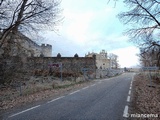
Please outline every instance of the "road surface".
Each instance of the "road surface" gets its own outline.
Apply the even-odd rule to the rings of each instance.
[[[42,104],[23,109],[22,110],[14,111],[3,118],[5,120],[5,119],[10,120],[123,120],[123,114],[126,103],[127,98],[130,85],[132,78],[134,75],[134,73],[125,73],[121,75],[113,78],[112,78],[100,80],[96,80],[94,84],[72,92],[59,97]]]

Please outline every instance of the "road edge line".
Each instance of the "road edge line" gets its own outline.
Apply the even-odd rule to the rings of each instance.
[[[66,96],[62,96],[60,97],[59,97],[50,101],[49,101],[46,103],[50,103],[60,99]]]
[[[22,111],[14,114],[8,117],[9,118],[13,117],[26,112],[32,110],[41,106],[42,105],[38,105],[33,107],[32,107]]]
[[[129,117],[128,114],[128,105],[126,105],[123,113],[123,117],[128,118]]]

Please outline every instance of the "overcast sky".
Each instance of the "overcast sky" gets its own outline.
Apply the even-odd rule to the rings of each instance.
[[[64,19],[63,23],[60,27],[58,34],[56,34],[52,31],[53,32],[46,32],[45,35],[46,41],[47,43],[52,45],[53,52],[53,56],[56,56],[59,52],[62,56],[67,57],[72,57],[76,52],[80,57],[84,57],[88,52],[94,52],[98,53],[103,49],[107,51],[109,55],[109,53],[113,53],[119,56],[119,64],[123,67],[127,67],[134,66],[138,65],[138,57],[135,55],[140,51],[130,42],[128,42],[128,37],[123,35],[124,30],[128,27],[122,24],[117,17],[117,14],[126,9],[123,8],[125,8],[123,4],[118,1],[116,7],[114,2],[109,2],[111,3],[107,4],[108,0],[62,0],[61,7],[63,9],[63,13]]]

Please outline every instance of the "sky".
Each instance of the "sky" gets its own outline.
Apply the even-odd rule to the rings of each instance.
[[[53,56],[55,56],[59,53],[60,53],[62,57],[73,57],[76,53],[80,56],[78,57],[84,57],[88,52],[92,52],[99,53],[103,48],[108,54],[112,53],[118,55],[118,57],[119,63],[121,67],[130,67],[137,66],[138,64],[138,59],[137,54],[139,53],[139,49],[134,46],[130,41],[129,43],[129,38],[123,34],[124,30],[128,27],[122,24],[117,17],[118,13],[119,13],[126,10],[125,9],[124,4],[119,1],[115,4],[113,0],[108,3],[108,0],[62,0],[60,8],[61,7],[63,10],[62,14],[64,17],[64,19],[62,23],[59,27],[59,31],[55,33],[54,31],[49,31],[45,32],[44,37],[45,35],[45,43],[51,44],[52,46],[52,50]]]

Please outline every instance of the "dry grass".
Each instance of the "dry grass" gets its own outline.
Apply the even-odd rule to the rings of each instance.
[[[14,88],[9,88],[9,87],[1,89],[0,96],[0,110],[6,110],[12,108],[16,106],[20,106],[25,104],[35,102],[33,101],[38,101],[43,99],[47,99],[51,97],[57,96],[61,94],[76,88],[85,86],[85,85],[89,84],[89,82],[83,81],[76,81],[78,82],[72,81],[63,81],[63,82],[59,80],[55,80],[48,82],[49,81],[45,82],[41,83],[42,82],[36,82],[36,83],[33,81],[29,83],[25,86],[23,86],[21,87],[22,91],[22,95],[20,97],[20,87]]]
[[[158,83],[153,82],[152,84],[156,86],[152,87],[150,87],[150,81],[148,75],[142,73],[137,75],[136,75],[134,79],[135,81],[133,83],[133,96],[132,105],[131,105],[132,107],[131,114],[158,114],[159,116],[160,117],[160,88]],[[152,120],[159,120],[160,118],[153,118],[155,117],[153,117],[151,118],[135,118],[136,119],[135,120],[140,120],[140,119],[145,120],[143,119]],[[132,119],[133,119],[134,120],[135,119],[133,117]]]

